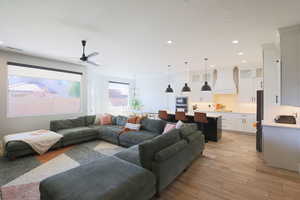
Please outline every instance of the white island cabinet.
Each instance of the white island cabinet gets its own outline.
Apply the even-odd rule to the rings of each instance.
[[[299,172],[300,162],[300,125],[288,125],[275,123],[271,122],[269,123],[263,122],[263,153],[266,164],[270,166]]]

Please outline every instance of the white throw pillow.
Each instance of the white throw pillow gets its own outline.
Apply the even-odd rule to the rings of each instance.
[[[101,124],[100,120],[103,115],[101,114],[97,114],[95,118],[94,125],[101,125]]]
[[[179,120],[176,124],[176,129],[180,129],[184,124],[183,122]]]
[[[141,124],[126,123],[125,128],[127,128],[131,130],[138,130],[136,131],[140,130]]]

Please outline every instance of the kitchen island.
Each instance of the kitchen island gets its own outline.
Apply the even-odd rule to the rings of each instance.
[[[268,121],[264,121],[262,125],[263,127],[263,151],[264,159],[267,165],[274,167],[276,167],[294,171],[300,171],[300,124],[282,124]]]
[[[205,124],[194,122],[194,113],[192,112],[188,112],[190,113],[186,113],[186,115],[188,119],[187,123],[195,123],[198,125],[198,129],[203,131],[206,141],[213,141],[218,142],[218,140],[220,140],[222,136],[222,117],[220,114],[214,113],[207,113],[207,115],[208,123],[203,123]],[[170,122],[176,122],[175,117],[175,113],[173,112],[168,112]],[[203,126],[203,130],[202,129]]]

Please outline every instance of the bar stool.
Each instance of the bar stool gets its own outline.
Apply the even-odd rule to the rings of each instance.
[[[188,121],[187,116],[186,118],[185,112],[182,112],[176,111],[175,116],[175,120],[177,121],[181,120],[179,121]]]
[[[159,115],[158,116],[160,119],[168,121],[168,115],[167,111],[163,110],[159,110]]]
[[[204,128],[204,125],[208,123],[207,115],[206,113],[196,112],[194,114],[194,122],[201,123],[201,129],[203,132]]]

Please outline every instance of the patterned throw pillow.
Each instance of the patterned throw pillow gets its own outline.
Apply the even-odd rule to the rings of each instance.
[[[136,124],[138,117],[136,116],[131,116],[133,117],[129,117],[127,121],[129,123]]]
[[[101,117],[100,120],[101,125],[112,125],[112,115],[105,115]]]
[[[176,127],[176,124],[173,124],[170,123],[166,124],[166,125],[162,134],[163,134],[167,133],[173,129],[177,128]]]
[[[126,129],[137,131],[140,130],[141,124],[126,123],[125,128]]]

